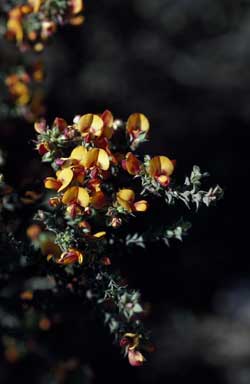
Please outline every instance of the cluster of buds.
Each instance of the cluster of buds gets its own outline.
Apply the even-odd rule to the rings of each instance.
[[[3,105],[6,105],[6,114],[15,117],[22,117],[29,121],[33,121],[43,114],[45,109],[43,103],[44,95],[41,86],[44,76],[43,68],[41,63],[37,62],[30,68],[19,67],[11,70],[4,78],[3,90],[5,90],[5,95],[3,101]]]
[[[22,4],[16,6],[9,10],[7,17],[6,34],[7,38],[15,41],[21,50],[26,50],[31,47],[33,47],[35,51],[40,51],[44,48],[44,43],[50,36],[54,34],[59,26],[67,24],[76,25],[82,24],[84,20],[82,13],[84,6],[82,0],[28,0]]]

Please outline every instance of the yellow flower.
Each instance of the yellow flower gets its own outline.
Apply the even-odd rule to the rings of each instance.
[[[147,118],[144,114],[139,113],[135,113],[131,115],[130,115],[127,122],[126,127],[126,129],[129,135],[133,140],[137,138],[142,134],[146,135],[148,132],[150,128],[150,126],[149,122]]]
[[[82,116],[81,117],[78,122],[76,127],[80,132],[83,137],[85,137],[89,135],[89,134],[94,137],[99,137],[102,135],[103,131],[104,123],[100,116],[99,116],[95,114],[86,114]]]
[[[110,163],[109,157],[107,153],[104,149],[98,148],[93,148],[88,151],[84,146],[78,146],[71,152],[70,157],[66,159],[61,160],[65,160],[63,166],[64,167],[72,167],[77,173],[77,166],[80,166],[86,168],[84,169],[89,169],[92,167],[96,167],[101,169],[102,170],[108,170]]]
[[[88,206],[89,204],[90,198],[88,193],[86,189],[81,187],[74,186],[70,188],[64,193],[64,194],[62,198],[62,203],[66,205],[70,205],[75,204],[79,205],[79,206],[84,208]]]
[[[168,157],[162,156],[154,156],[149,162],[147,169],[148,174],[157,181],[163,186],[166,187],[170,182],[170,177],[172,174],[174,170],[174,163]]]
[[[45,180],[45,187],[48,189],[54,189],[58,191],[59,192],[63,191],[64,189],[68,187],[72,180],[74,175],[72,170],[70,168],[66,168],[62,170],[57,172],[57,179],[56,179],[52,177],[47,177]]]
[[[101,115],[93,114],[86,114],[82,116],[77,123],[76,127],[84,138],[100,139],[100,137],[110,139],[113,134],[113,123],[114,119],[112,113],[106,109]]]
[[[133,190],[129,189],[121,189],[117,194],[116,196],[118,205],[119,205],[124,209],[129,212],[138,211],[143,212],[147,210],[148,206],[148,205],[147,201],[143,200],[135,202],[135,194]]]
[[[55,261],[59,264],[67,265],[70,264],[77,262],[80,264],[82,264],[83,263],[84,255],[78,250],[74,248],[71,248],[67,251],[62,253],[61,256]]]
[[[98,168],[99,168],[104,171],[109,169],[110,162],[109,157],[107,153],[104,149],[98,148],[94,148],[87,152],[87,153],[85,165],[87,169],[91,168],[91,167],[95,166]]]

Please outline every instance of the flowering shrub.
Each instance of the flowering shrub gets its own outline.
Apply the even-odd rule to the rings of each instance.
[[[21,50],[25,50],[32,46],[35,51],[40,51],[44,48],[44,43],[48,38],[54,34],[59,26],[67,24],[75,25],[79,25],[83,23],[84,19],[82,15],[83,7],[83,0],[26,0],[28,1],[8,2],[2,6],[4,11],[7,12],[6,37],[11,40],[14,40]]]
[[[145,359],[144,354],[153,349],[142,324],[143,307],[140,301],[140,294],[129,289],[117,271],[116,259],[118,247],[135,245],[145,247],[149,241],[162,240],[168,244],[171,238],[182,240],[191,224],[179,219],[176,225],[166,223],[148,233],[130,233],[127,223],[138,216],[142,218],[146,214],[150,215],[150,210],[156,200],[172,206],[179,201],[184,203],[189,209],[193,205],[198,209],[201,204],[210,205],[223,195],[220,186],[206,190],[201,189],[202,180],[207,174],[200,171],[199,167],[195,166],[192,171],[191,176],[186,178],[183,185],[176,184],[175,175],[176,161],[163,155],[151,156],[147,155],[139,156],[136,151],[139,145],[147,140],[150,126],[147,117],[140,113],[131,114],[126,122],[114,118],[110,110],[100,114],[87,114],[75,117],[72,124],[68,124],[63,118],[56,118],[50,128],[43,119],[35,123],[35,129],[38,134],[36,147],[43,161],[51,164],[54,174],[44,180],[45,187],[49,192],[48,209],[38,211],[35,217],[37,223],[29,229],[29,235],[35,245],[40,248],[49,263],[54,263],[65,268],[65,272],[79,276],[84,276],[86,295],[100,306],[105,320],[132,366],[142,365]],[[118,230],[123,227],[123,231]]]

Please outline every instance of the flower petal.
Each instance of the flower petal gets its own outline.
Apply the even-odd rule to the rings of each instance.
[[[145,200],[140,200],[142,201],[138,201],[134,203],[134,207],[136,211],[141,212],[145,212],[148,208],[148,202]]]
[[[74,175],[73,171],[69,168],[66,168],[62,170],[59,175],[59,179],[62,184],[60,188],[59,187],[58,192],[60,192],[66,188],[70,184],[72,180]]]
[[[100,231],[102,232],[95,233],[93,236],[97,238],[101,238],[105,236],[106,234],[106,232],[104,231]]]
[[[52,177],[47,177],[44,181],[45,188],[50,189],[58,190],[61,187],[62,183],[58,180]]]
[[[77,202],[80,206],[85,208],[86,207],[89,205],[90,198],[88,193],[86,189],[81,187],[78,188]]]
[[[117,193],[117,197],[118,197],[123,200],[131,202],[133,202],[135,198],[135,194],[133,190],[129,189],[122,189]]]
[[[161,170],[165,171],[169,177],[173,172],[174,170],[174,165],[173,163],[168,157],[164,156],[159,156]]]
[[[80,161],[83,161],[85,158],[87,153],[87,149],[83,146],[77,146],[77,147],[73,149],[70,155],[70,158],[73,159]]]
[[[69,188],[64,194],[62,198],[62,203],[66,205],[69,205],[75,202],[76,202],[78,194],[78,187],[74,186],[74,187]]]

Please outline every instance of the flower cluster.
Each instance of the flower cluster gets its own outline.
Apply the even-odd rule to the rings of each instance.
[[[84,20],[82,13],[84,6],[82,0],[28,0],[24,1],[10,9],[8,12],[6,30],[6,37],[11,40],[14,40],[21,50],[25,50],[32,46],[35,51],[41,51],[44,46],[44,42],[55,33],[58,27],[65,24],[78,25],[82,24]]]
[[[44,114],[45,108],[43,104],[44,94],[41,85],[44,78],[44,73],[42,64],[38,62],[31,67],[27,69],[23,66],[20,66],[16,68],[12,68],[7,74],[5,73],[1,81],[3,90],[0,111],[0,117],[22,117],[29,121],[34,121],[40,116]]]
[[[201,179],[207,174],[202,174],[198,167],[194,167],[190,178],[187,178],[182,186],[176,184],[174,177],[176,161],[164,155],[149,156],[145,155],[142,159],[136,152],[137,147],[148,139],[150,124],[146,116],[141,113],[134,113],[124,122],[115,118],[111,112],[107,110],[100,114],[86,114],[76,116],[70,125],[63,118],[56,118],[50,128],[44,119],[35,122],[35,129],[38,134],[36,147],[43,161],[51,164],[54,174],[44,180],[45,187],[48,191],[48,211],[38,211],[35,219],[43,225],[43,232],[36,225],[30,230],[29,237],[38,244],[48,261],[72,269],[77,273],[84,273],[87,287],[87,297],[95,299],[97,304],[101,306],[105,320],[132,366],[142,365],[145,359],[143,352],[150,352],[152,348],[141,322],[141,317],[144,311],[140,303],[140,296],[138,292],[130,290],[113,269],[114,256],[121,251],[122,243],[127,247],[135,245],[145,247],[147,242],[162,240],[168,245],[170,239],[182,240],[191,224],[179,219],[176,225],[167,226],[164,222],[157,228],[150,229],[148,233],[134,234],[127,233],[129,220],[137,217],[147,217],[154,208],[154,200],[158,200],[170,206],[178,200],[182,201],[188,206],[192,203],[199,207],[202,202],[208,205],[222,195],[222,190],[218,187],[208,191],[201,190]],[[123,233],[119,230],[123,226]]]

